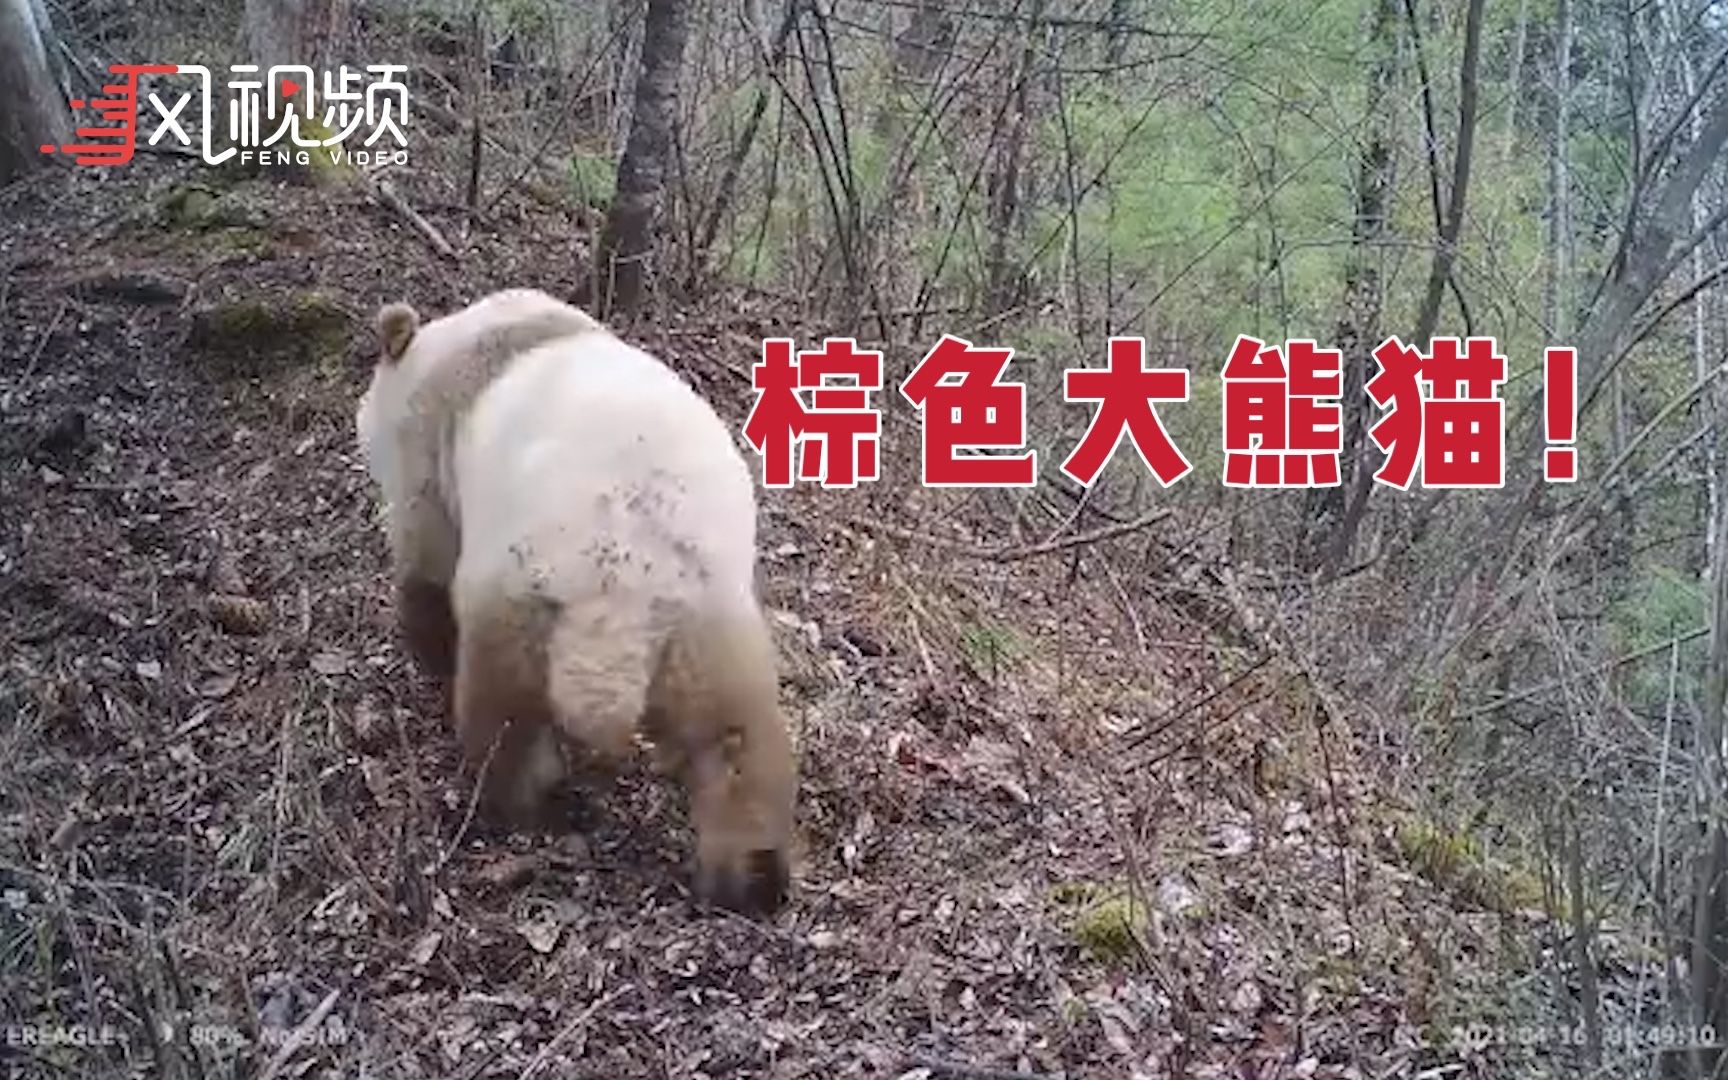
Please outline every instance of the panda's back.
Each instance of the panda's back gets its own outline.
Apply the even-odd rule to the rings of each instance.
[[[659,361],[609,334],[595,332],[554,341],[518,356],[476,400],[456,436],[456,501],[462,537],[458,581],[511,591],[529,591],[562,600],[613,597],[618,604],[686,605],[752,592],[755,545],[754,483],[731,432],[695,390]]]

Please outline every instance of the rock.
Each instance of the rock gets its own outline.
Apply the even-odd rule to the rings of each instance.
[[[345,356],[351,331],[349,316],[328,296],[315,290],[291,290],[248,298],[219,301],[194,311],[188,345],[199,364],[217,376],[242,378],[268,375]]]

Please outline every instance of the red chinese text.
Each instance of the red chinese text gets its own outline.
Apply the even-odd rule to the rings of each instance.
[[[878,352],[858,349],[854,339],[829,338],[819,350],[796,352],[790,339],[766,339],[763,344],[763,359],[754,367],[753,384],[758,394],[742,433],[763,458],[766,487],[789,487],[792,482],[793,449],[798,448],[798,479],[820,481],[824,487],[854,487],[858,482],[877,480],[880,415],[870,406],[869,394],[882,388],[882,355]]]
[[[1001,382],[1013,350],[1005,348],[979,348],[960,338],[946,334],[901,383],[901,395],[923,414],[923,482],[925,486],[1032,486],[1036,481],[1036,452],[1000,453],[1022,449],[1026,441],[1025,384]]]
[[[1239,487],[1325,487],[1338,485],[1342,439],[1340,399],[1342,392],[1341,352],[1317,348],[1313,340],[1291,340],[1284,351],[1245,335],[1239,336],[1222,371],[1224,388],[1222,404],[1226,486]]]
[[[1504,439],[1505,402],[1496,396],[1506,377],[1506,362],[1492,337],[1432,338],[1429,355],[1421,355],[1393,336],[1373,351],[1380,371],[1366,385],[1371,400],[1389,410],[1368,434],[1388,456],[1374,480],[1407,490],[1420,463],[1422,487],[1503,487],[1505,468]]]
[[[1168,487],[1187,474],[1193,467],[1168,436],[1155,411],[1154,402],[1189,400],[1189,373],[1182,369],[1147,369],[1143,367],[1146,348],[1144,339],[1123,337],[1109,340],[1109,366],[1104,369],[1073,368],[1065,370],[1065,395],[1068,401],[1097,401],[1099,405],[1086,432],[1060,470],[1083,485],[1090,485],[1113,455],[1124,434],[1130,438],[1144,463],[1161,485]]]

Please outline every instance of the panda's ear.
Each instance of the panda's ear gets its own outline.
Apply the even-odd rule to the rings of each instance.
[[[392,362],[399,360],[407,349],[420,325],[419,315],[413,307],[406,303],[389,303],[380,309],[375,319],[375,326],[386,360]]]

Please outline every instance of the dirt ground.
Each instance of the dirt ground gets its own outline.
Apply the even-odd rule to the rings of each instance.
[[[506,205],[447,262],[364,194],[212,179],[199,164],[148,160],[121,170],[58,170],[0,193],[0,1013],[8,1076],[598,1077],[1379,1077],[1480,1060],[1435,1045],[1440,992],[1466,982],[1494,927],[1401,865],[1359,748],[1310,698],[1255,667],[1254,649],[1181,583],[1202,535],[1175,521],[1103,543],[1028,551],[1073,513],[1071,497],[1051,489],[1020,505],[916,488],[916,431],[895,411],[880,485],[764,494],[762,581],[784,655],[783,688],[801,748],[800,854],[792,906],[765,924],[700,909],[687,894],[688,834],[676,788],[643,769],[596,788],[567,834],[491,835],[475,822],[440,698],[395,641],[375,499],[353,447],[352,412],[370,365],[369,315],[399,297],[433,314],[508,284],[570,293],[585,238],[580,220],[534,204]],[[747,372],[762,334],[820,335],[769,303],[732,295],[630,329],[738,422],[749,404]],[[1121,566],[1150,600],[1124,609]]]

